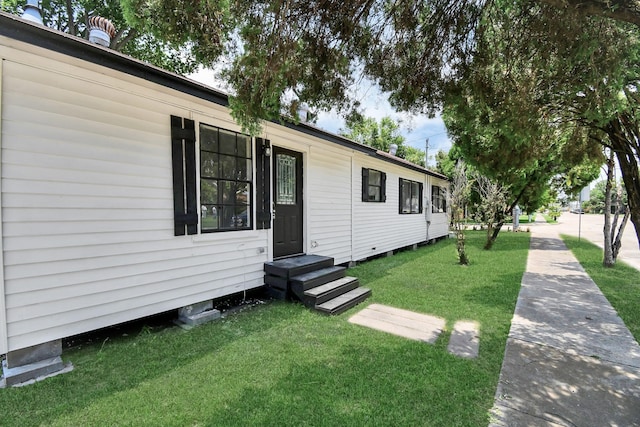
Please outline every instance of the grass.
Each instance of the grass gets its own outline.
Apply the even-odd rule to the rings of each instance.
[[[636,340],[640,341],[640,302],[640,272],[634,268],[619,260],[613,268],[606,268],[602,265],[603,257],[603,249],[583,239],[579,241],[576,236],[561,235],[567,247],[571,250],[585,270],[598,286],[622,319]]]
[[[325,317],[293,303],[277,302],[256,306],[187,332],[177,328],[144,327],[126,335],[121,333],[65,351],[63,358],[74,365],[74,371],[25,387],[0,390],[0,404],[3,408],[2,425],[13,426],[47,425],[56,426],[205,426],[209,425],[412,426],[476,426],[488,424],[509,328],[527,256],[529,233],[502,233],[491,252],[483,251],[484,232],[468,233],[467,245],[471,266],[457,266],[453,239],[362,264],[349,271],[374,291],[369,301],[444,317],[449,330],[456,320],[469,319],[480,323],[480,356],[474,360],[459,359],[447,353],[448,331],[433,345],[411,341],[348,323],[348,318],[363,306],[357,307],[339,316]]]
[[[543,216],[546,222],[550,224],[556,224],[557,222],[557,220],[553,218],[553,217],[546,213],[541,213]]]

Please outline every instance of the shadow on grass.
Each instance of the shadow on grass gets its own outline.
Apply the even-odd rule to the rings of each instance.
[[[175,369],[217,352],[239,340],[255,334],[260,335],[291,322],[304,313],[298,305],[275,302],[265,306],[258,306],[216,322],[195,328],[188,332],[176,327],[167,328],[155,333],[146,332],[145,328],[136,336],[114,337],[108,338],[101,344],[95,344],[80,348],[74,348],[63,354],[63,360],[74,363],[74,371],[45,380],[26,387],[0,390],[0,402],[3,408],[2,424],[19,426],[40,425],[72,411],[77,412],[105,398],[125,392],[163,376]],[[125,423],[126,417],[120,420]]]
[[[248,386],[238,398],[233,401],[223,413],[212,416],[207,422],[212,425],[318,425],[477,425],[486,425],[487,419],[485,415],[493,390],[486,386],[486,373],[474,367],[471,362],[456,359],[440,349],[423,343],[384,338],[376,342],[377,334],[372,334],[371,343],[365,347],[345,344],[334,357],[309,362],[302,360],[292,363],[288,372],[275,383],[267,388]]]

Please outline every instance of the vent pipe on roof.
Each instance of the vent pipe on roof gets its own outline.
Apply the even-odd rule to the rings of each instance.
[[[109,47],[111,42],[111,38],[115,36],[116,31],[114,25],[108,19],[98,16],[94,16],[89,19],[89,41],[102,46]]]
[[[22,16],[23,19],[39,24],[43,25],[43,20],[40,8],[39,7],[38,0],[27,0]]]
[[[389,148],[389,152],[390,154],[395,156],[398,148],[399,147],[395,144],[391,144]]]

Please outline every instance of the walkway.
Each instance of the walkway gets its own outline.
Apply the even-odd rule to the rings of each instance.
[[[557,235],[552,226],[537,224],[532,228],[531,248],[509,335],[492,415],[492,426],[640,426],[640,347],[604,296]]]

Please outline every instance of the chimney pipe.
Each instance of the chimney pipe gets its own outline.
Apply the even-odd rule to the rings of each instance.
[[[389,152],[390,154],[395,156],[398,148],[399,147],[395,144],[391,144],[389,148]]]
[[[43,20],[40,8],[39,7],[38,0],[27,0],[22,16],[23,19],[39,24],[43,25]]]
[[[111,38],[115,37],[115,28],[113,24],[108,19],[98,16],[94,16],[89,19],[89,41],[96,44],[106,47],[110,47]]]

